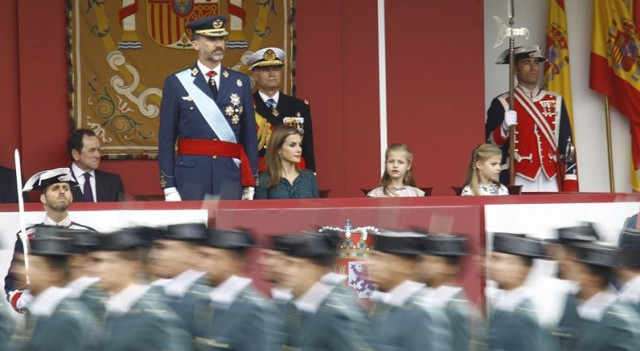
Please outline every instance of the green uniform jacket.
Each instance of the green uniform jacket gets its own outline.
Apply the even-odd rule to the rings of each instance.
[[[209,350],[220,350],[267,351],[274,350],[277,338],[275,318],[278,314],[277,309],[250,286],[243,289],[230,304],[221,304],[213,301],[209,298],[200,299],[195,310],[194,323],[194,350],[202,351]]]
[[[564,315],[558,329],[554,334],[559,339],[560,350],[567,351],[634,351],[640,350],[640,318],[633,308],[626,304],[616,301],[607,308],[600,321],[589,320],[581,318],[577,312],[574,314]]]
[[[364,339],[366,333],[364,316],[353,302],[352,294],[343,294],[344,290],[337,287],[331,287],[333,289],[323,301],[315,312],[309,311],[303,311],[297,308],[294,302],[287,305],[285,316],[285,339],[283,350],[333,350],[337,351],[346,350],[361,350],[366,348],[366,343]]]
[[[49,316],[39,316],[31,315],[27,316],[27,334],[32,336],[20,349],[34,351],[49,351],[54,350],[77,351],[92,350],[97,344],[98,334],[98,326],[92,315],[85,306],[76,299],[64,298],[59,303],[53,313]]]
[[[170,307],[155,296],[148,292],[136,301],[127,313],[120,315],[108,313],[105,324],[102,347],[101,351],[160,351],[191,350],[191,338],[187,332],[183,322],[173,311]]]
[[[497,309],[492,309],[489,321],[489,349],[493,351],[542,351],[541,344],[542,334],[531,300],[525,299],[512,311],[505,311]]]

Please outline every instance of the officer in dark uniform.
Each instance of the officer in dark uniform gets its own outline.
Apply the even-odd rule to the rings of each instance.
[[[618,264],[620,252],[617,247],[597,242],[573,244],[578,252],[577,260],[572,266],[572,276],[576,278],[580,285],[580,289],[577,295],[579,302],[577,306],[577,314],[572,316],[563,316],[561,326],[562,334],[557,334],[562,350],[598,351],[613,350],[637,350],[640,343],[640,318],[635,310],[631,306],[619,301],[617,295],[609,290],[610,283],[613,277],[613,271]]]
[[[280,125],[285,124],[298,128],[303,136],[302,159],[299,166],[316,172],[311,114],[308,101],[299,99],[285,94],[281,91],[282,77],[286,59],[284,50],[274,47],[269,47],[256,51],[246,60],[257,88],[253,95],[258,136],[258,149],[261,160],[265,155],[266,149],[272,132]]]
[[[68,258],[71,254],[71,239],[52,237],[30,238],[30,266],[31,288],[34,298],[29,307],[29,312],[26,317],[26,333],[27,339],[21,340],[24,344],[17,349],[32,350],[82,350],[93,349],[97,344],[97,337],[98,327],[92,315],[83,304],[76,299],[68,297],[71,291],[62,287],[66,284],[69,272],[68,267]]]
[[[286,308],[284,325],[285,337],[283,349],[302,350],[360,350],[365,348],[365,323],[364,316],[356,305],[352,295],[344,292],[346,276],[330,272],[335,265],[340,238],[334,231],[325,233],[310,233],[301,235],[299,240],[292,243],[280,266],[282,271],[282,285],[291,289],[294,299]]]
[[[189,350],[191,346],[191,339],[185,328],[184,323],[173,311],[168,305],[149,292],[150,286],[141,284],[143,250],[147,244],[143,238],[139,229],[132,228],[101,235],[99,247],[90,253],[92,260],[90,271],[101,279],[99,283],[101,288],[112,293],[111,297],[106,303],[106,314],[104,330],[100,349],[105,351],[138,350]]]
[[[625,302],[633,306],[640,315],[640,231],[634,229],[626,228],[621,232],[619,243],[621,250],[621,259],[620,266],[617,270],[617,276],[622,285],[620,289],[620,299]]]
[[[470,351],[472,343],[479,346],[483,343],[482,336],[482,318],[480,313],[477,309],[469,300],[463,289],[455,284],[462,267],[462,260],[468,253],[466,237],[459,235],[430,234],[423,238],[424,252],[420,257],[419,276],[427,286],[424,290],[425,298],[431,303],[443,308],[449,320],[453,336],[453,344],[451,350],[456,351]]]
[[[225,29],[226,17],[213,16],[196,20],[187,24],[192,33],[192,46],[198,53],[198,60],[193,66],[169,76],[165,80],[161,105],[158,152],[160,173],[160,184],[168,201],[190,200],[201,200],[207,195],[218,195],[222,199],[252,198],[258,170],[258,160],[254,110],[252,101],[250,79],[245,75],[221,66],[225,48],[225,39],[228,33]],[[177,140],[177,156],[175,150]]]
[[[414,233],[404,233],[384,232],[376,236],[375,249],[369,255],[368,260],[370,281],[378,286],[378,290],[372,298],[374,302],[369,314],[369,321],[370,345],[376,350],[438,350],[449,347],[452,343],[448,319],[441,308],[431,305],[423,297],[421,292],[426,285],[412,280],[416,273],[418,258],[423,252],[422,236]]]
[[[267,351],[275,349],[278,335],[276,329],[278,312],[266,299],[255,290],[252,279],[245,277],[247,249],[255,245],[249,233],[240,231],[220,230],[209,229],[207,238],[199,248],[200,252],[198,268],[206,272],[211,285],[208,294],[204,295],[197,305],[194,320],[194,350],[211,350],[226,349],[252,351]]]
[[[542,335],[533,305],[526,290],[523,286],[533,264],[533,259],[544,257],[544,251],[541,242],[535,239],[516,234],[496,233],[493,237],[493,246],[488,266],[489,277],[498,284],[498,290],[489,291],[491,308],[488,320],[489,326],[489,349],[494,350],[525,351],[542,351]]]

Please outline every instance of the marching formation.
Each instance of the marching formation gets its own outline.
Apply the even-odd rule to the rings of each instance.
[[[369,300],[359,300],[346,282],[347,277],[334,271],[344,237],[339,232],[321,231],[275,235],[262,242],[257,260],[254,254],[259,246],[249,232],[211,229],[200,223],[183,223],[162,228],[134,227],[110,233],[37,225],[28,241],[28,256],[17,246],[10,272],[17,287],[27,287],[33,298],[16,307],[25,321],[16,327],[7,306],[3,305],[0,335],[0,349],[7,350],[462,350],[637,350],[640,346],[640,231],[624,229],[618,247],[602,244],[592,226],[559,228],[557,240],[544,242],[518,234],[494,233],[485,268],[493,286],[486,291],[486,312],[478,307],[483,304],[470,300],[458,281],[469,249],[466,236],[417,232],[381,232],[375,235],[375,243],[366,260],[368,281],[378,287]],[[554,258],[558,263],[558,276],[576,287],[566,297],[558,325],[542,328],[525,282],[536,260]],[[256,286],[269,282],[268,294],[261,293]],[[28,279],[24,262],[29,261]]]

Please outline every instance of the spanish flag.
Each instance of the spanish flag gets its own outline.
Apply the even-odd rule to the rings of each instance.
[[[568,35],[568,28],[567,24],[564,0],[549,0],[549,8],[546,35],[546,56],[547,60],[545,63],[543,80],[545,89],[551,91],[558,93],[563,96],[564,102],[568,112],[572,130],[573,132],[573,124],[572,101],[569,58]]]
[[[632,170],[631,185],[634,191],[640,192],[640,46],[640,36],[633,19],[633,7],[623,0],[594,0],[590,74],[590,88],[607,96],[611,105],[630,120],[632,144]],[[630,3],[638,3],[634,0]]]

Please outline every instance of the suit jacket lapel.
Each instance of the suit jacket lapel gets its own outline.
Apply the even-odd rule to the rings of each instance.
[[[192,69],[191,73],[194,80],[194,84],[208,96],[212,99],[213,99],[213,94],[209,85],[203,74],[198,68],[197,64],[192,67]]]
[[[224,97],[229,95],[228,91],[232,83],[230,80],[229,75],[226,68],[222,67],[221,66],[220,75],[220,83],[218,89],[218,97],[217,102],[224,101],[222,100],[226,98]]]

